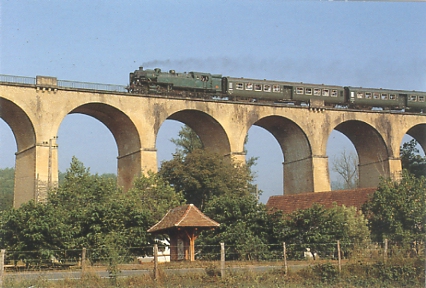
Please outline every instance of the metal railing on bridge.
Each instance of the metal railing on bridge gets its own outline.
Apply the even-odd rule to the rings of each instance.
[[[78,89],[83,89],[100,91],[121,92],[127,92],[126,87],[127,86],[121,85],[107,84],[97,83],[83,82],[63,80],[57,80],[57,87],[69,88]],[[34,77],[17,76],[0,74],[0,82],[6,83],[27,84],[32,85],[36,85],[36,78]]]
[[[26,84],[35,85],[36,81],[36,78],[32,77],[17,76],[9,75],[4,75],[0,74],[0,82],[13,83],[22,84]]]
[[[102,91],[119,92],[127,92],[126,87],[127,86],[119,85],[107,84],[95,83],[85,82],[81,82],[62,80],[57,80],[57,83],[58,87],[71,88],[79,89],[98,90]]]

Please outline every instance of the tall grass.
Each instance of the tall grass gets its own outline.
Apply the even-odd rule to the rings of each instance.
[[[225,278],[221,278],[218,263],[204,266],[204,273],[190,273],[174,274],[166,273],[164,268],[160,269],[159,278],[154,280],[153,273],[132,277],[123,277],[101,278],[92,272],[87,273],[82,279],[73,280],[69,279],[57,281],[49,281],[41,277],[34,280],[5,279],[3,287],[67,287],[71,288],[114,287],[285,287],[389,287],[424,287],[425,280],[424,257],[408,258],[388,258],[386,262],[381,259],[369,262],[361,261],[351,261],[342,266],[342,273],[338,273],[338,267],[333,262],[319,262],[313,261],[309,267],[296,271],[289,270],[288,274],[284,274],[284,268],[279,268],[260,273],[248,268],[237,272],[228,270]],[[266,263],[262,262],[256,264],[263,265]]]

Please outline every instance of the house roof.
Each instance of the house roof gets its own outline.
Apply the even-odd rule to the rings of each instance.
[[[359,209],[368,199],[369,195],[375,192],[378,188],[359,188],[361,189],[347,190],[340,190],[324,192],[294,194],[292,195],[285,195],[271,196],[266,203],[266,207],[269,209],[276,209],[281,210],[286,214],[288,214],[299,209],[309,209],[315,202],[327,208],[331,208],[335,202],[338,206],[344,205],[347,207],[353,206]]]
[[[205,215],[196,207],[192,204],[188,204],[186,205],[180,206],[170,210],[167,213],[159,222],[150,228],[147,232],[157,232],[174,228],[182,227],[205,228],[211,228],[220,226],[220,224],[211,219]]]

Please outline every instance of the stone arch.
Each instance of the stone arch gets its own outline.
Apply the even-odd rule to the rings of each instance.
[[[426,132],[425,134],[426,128],[426,124],[419,124],[410,128],[406,133],[407,134],[414,138],[420,145],[425,153],[426,153]]]
[[[135,177],[141,175],[142,171],[141,162],[141,140],[137,129],[130,117],[120,110],[112,106],[101,103],[89,103],[76,107],[67,114],[84,114],[95,118],[105,125],[111,132],[115,140],[118,149],[117,164],[117,184],[125,190],[128,190],[131,186]]]
[[[230,156],[231,152],[230,144],[228,136],[220,123],[210,115],[204,112],[197,110],[188,109],[176,112],[170,115],[167,119],[174,120],[181,122],[190,127],[200,138],[205,148],[211,151],[225,156]]]
[[[263,128],[271,133],[279,143],[284,157],[283,169],[284,185],[284,190],[285,194],[295,194],[303,192],[314,192],[314,187],[313,166],[312,150],[307,136],[300,126],[291,120],[280,116],[266,116],[252,124]]]
[[[36,157],[36,135],[33,123],[23,109],[9,100],[0,97],[0,116],[10,127],[15,138],[17,149],[15,161],[15,176],[14,199],[14,207],[17,207],[30,200],[37,200],[37,196],[34,192],[34,180],[36,176],[36,165],[34,165]]]
[[[388,177],[390,172],[389,169],[389,154],[388,149],[382,135],[372,126],[364,122],[356,120],[348,120],[336,126],[335,129],[345,135],[353,144],[357,152],[359,161],[359,188],[374,187],[378,185],[381,176]]]

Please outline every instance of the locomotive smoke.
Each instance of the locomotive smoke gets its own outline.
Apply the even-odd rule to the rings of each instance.
[[[244,56],[240,57],[217,57],[178,59],[155,60],[144,62],[141,66],[148,69],[159,68],[166,72],[171,69],[181,72],[188,72],[193,71],[220,74],[224,76],[239,77],[296,82],[315,83],[319,84],[324,83],[330,83],[343,86],[350,82],[350,86],[375,87],[394,89],[417,90],[424,90],[424,82],[419,83],[415,88],[404,85],[404,78],[410,78],[410,75],[418,74],[422,67],[424,67],[424,63],[413,63],[404,67],[394,67],[391,69],[384,63],[377,63],[377,65],[371,65],[372,59],[365,61],[365,68],[353,69],[348,69],[338,58],[331,62],[325,62],[321,59],[314,57],[301,60],[296,60],[292,58],[274,58],[256,59],[251,56]],[[373,71],[375,75],[386,73],[388,80],[382,83],[377,83],[374,77],[366,77],[365,71],[370,70],[374,67]],[[311,69],[314,62],[316,69]],[[407,75],[402,78],[401,75]]]

